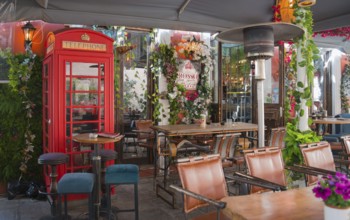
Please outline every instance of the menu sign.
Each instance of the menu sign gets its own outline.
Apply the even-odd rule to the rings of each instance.
[[[176,81],[178,84],[182,84],[186,89],[187,90],[196,90],[196,89],[199,79],[200,68],[201,68],[200,62],[196,62],[189,60],[185,60],[181,59],[177,61],[179,62],[178,74],[178,77]]]

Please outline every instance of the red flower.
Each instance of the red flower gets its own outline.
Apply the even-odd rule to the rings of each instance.
[[[187,101],[193,101],[197,99],[199,95],[197,91],[193,92],[187,91],[186,93],[186,97]]]

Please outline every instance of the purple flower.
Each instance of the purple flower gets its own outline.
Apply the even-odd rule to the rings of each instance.
[[[346,207],[350,207],[350,181],[345,174],[337,172],[334,176],[329,175],[323,179],[319,181],[317,186],[313,188],[313,192],[317,198],[322,198],[327,205],[331,205],[335,207],[346,208]]]
[[[321,199],[326,200],[331,196],[332,192],[329,188],[325,188],[318,186],[314,188],[313,187],[313,192],[314,192],[316,197],[319,198],[323,198]]]

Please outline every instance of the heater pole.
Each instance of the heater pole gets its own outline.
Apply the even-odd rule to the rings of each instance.
[[[255,62],[255,71],[257,83],[257,100],[258,120],[258,147],[264,147],[265,145],[265,131],[264,110],[264,89],[265,69],[265,60],[263,59],[257,59]]]

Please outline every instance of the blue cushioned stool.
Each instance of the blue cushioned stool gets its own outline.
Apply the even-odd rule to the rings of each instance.
[[[64,196],[64,206],[65,218],[68,218],[67,211],[67,194],[88,194],[89,196],[88,200],[89,210],[89,219],[93,219],[94,215],[93,206],[93,189],[95,181],[95,175],[91,173],[67,173],[62,176],[58,183],[57,189],[59,196],[59,204],[61,207],[61,198],[63,194]],[[61,211],[60,209],[60,213],[61,215]]]
[[[111,185],[124,185],[133,184],[134,186],[134,209],[117,210],[117,212],[135,212],[135,219],[137,220],[139,219],[138,200],[138,191],[139,173],[139,169],[137,165],[131,164],[117,164],[107,167],[105,177],[106,190],[107,198],[107,207],[109,215],[110,217],[111,211],[111,198],[110,191]]]

